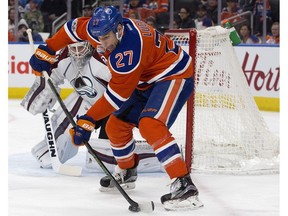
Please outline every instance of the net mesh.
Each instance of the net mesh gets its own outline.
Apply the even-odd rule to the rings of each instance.
[[[197,31],[196,36],[196,47],[192,44],[189,32],[171,31],[164,33],[173,40],[185,50],[195,50],[195,86],[193,107],[186,107],[189,112],[193,112],[193,122],[186,122],[186,124],[192,124],[193,131],[187,131],[183,134],[185,120],[182,119],[182,124],[176,123],[173,128],[173,134],[181,140],[179,143],[183,143],[182,136],[193,136],[193,147],[190,156],[192,159],[192,167],[193,171],[213,173],[254,174],[261,174],[279,172],[279,138],[269,130],[255,102],[250,90],[244,74],[229,38],[229,31],[219,26]],[[185,149],[191,149],[186,146],[192,144],[184,143]],[[193,45],[195,49],[191,48]]]

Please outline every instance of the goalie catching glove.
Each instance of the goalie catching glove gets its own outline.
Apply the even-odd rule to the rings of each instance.
[[[52,109],[57,100],[55,95],[51,89],[46,82],[44,77],[42,77],[36,76],[33,84],[30,89],[27,93],[24,98],[21,102],[21,104],[26,110],[34,115],[39,114],[37,113],[42,113],[47,109]],[[58,86],[58,84],[54,84],[56,89],[58,93],[60,93],[60,89]],[[58,83],[60,83],[60,81],[58,78]],[[53,83],[55,83],[54,81],[53,79]]]
[[[47,73],[50,69],[52,64],[56,62],[56,52],[52,50],[47,46],[43,45],[39,45],[35,52],[31,57],[29,61],[30,64],[33,70],[32,72],[37,76],[41,76],[42,75],[42,71],[47,71]]]
[[[89,141],[91,134],[91,132],[95,129],[96,123],[92,118],[86,115],[84,115],[80,117],[77,116],[77,124],[76,128],[71,128],[69,132],[70,132],[71,137],[73,144],[77,145],[75,146],[80,146],[84,145],[83,141]]]

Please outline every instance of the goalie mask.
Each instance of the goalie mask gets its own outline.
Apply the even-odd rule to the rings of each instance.
[[[86,41],[82,42],[81,42],[68,45],[68,50],[71,61],[73,65],[77,70],[79,72],[81,72],[82,71],[84,66],[91,57],[92,55],[93,49],[90,43]]]
[[[85,41],[83,42],[81,42],[68,45],[68,50],[71,57],[76,58],[81,58],[86,56],[90,54],[91,56],[93,49],[89,42]]]

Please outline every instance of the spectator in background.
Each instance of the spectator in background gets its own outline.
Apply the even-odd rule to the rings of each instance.
[[[263,20],[266,19],[267,27],[267,29],[271,29],[272,22],[271,11],[270,1],[269,0],[265,0],[266,2],[266,15],[263,16],[264,2],[264,0],[256,0],[254,7],[253,13],[254,15],[254,32],[256,32],[260,35],[264,34],[263,33]]]
[[[86,17],[91,17],[93,13],[94,9],[92,6],[93,5],[87,4],[82,8],[83,10],[83,16]]]
[[[16,40],[14,35],[14,31],[12,32],[13,31],[8,31],[8,42],[14,42]]]
[[[25,1],[26,3],[23,8],[24,8],[24,12],[30,11],[30,0]],[[39,9],[40,10],[41,3],[40,5],[41,0],[36,0],[35,3],[37,3],[37,9]]]
[[[207,12],[207,17],[211,19],[213,23],[213,25],[217,25],[218,21],[218,0],[207,0],[207,6],[206,4]]]
[[[229,19],[231,17],[238,15],[242,12],[241,8],[238,5],[238,0],[226,0],[227,6],[228,7],[224,7],[221,12],[221,21],[224,20]],[[241,17],[238,17],[229,21],[232,23],[239,21],[240,21]]]
[[[134,10],[130,10],[128,14],[129,14],[128,17],[132,19],[136,19],[140,20],[141,19],[139,14],[138,11]]]
[[[28,23],[20,22],[19,21],[18,28],[18,41],[21,42],[29,42],[28,36],[26,32],[26,30],[30,27],[26,24]],[[43,42],[43,40],[40,34],[37,33],[39,32],[33,31],[32,32],[32,37],[35,42]]]
[[[131,1],[129,0],[124,0],[123,7],[123,12],[124,16],[125,14],[129,14],[128,13],[130,9],[130,8],[133,9],[133,8],[130,7],[135,7],[133,6],[133,2],[132,5],[130,5]],[[142,7],[146,8],[148,7],[146,3],[146,0],[139,0],[139,7]]]
[[[24,7],[21,6],[20,2],[18,2],[18,20],[21,21],[19,20],[23,18],[24,11]],[[8,3],[8,13],[9,11],[9,10],[13,8],[14,10],[15,8],[15,4],[16,4],[15,0],[9,0]],[[8,15],[9,17],[9,14]]]
[[[156,15],[156,17],[158,13],[161,13],[168,12],[168,0],[147,0],[146,2],[148,6],[148,8],[152,10]]]
[[[196,29],[201,30],[206,29],[208,27],[212,26],[213,24],[211,19],[207,17],[207,10],[205,5],[201,4],[199,4],[196,12],[196,19],[194,19]]]
[[[148,7],[145,0],[125,0],[124,4],[123,5],[123,10],[124,16],[128,17],[129,13],[129,11],[138,9],[139,8],[146,8]]]
[[[267,35],[266,38],[266,43],[271,44],[279,44],[280,42],[280,23],[278,22],[274,22],[271,27],[271,34]]]
[[[44,32],[49,32],[51,35],[52,31],[52,25],[53,21],[67,11],[66,1],[60,0],[44,0],[42,4],[40,9],[42,13],[44,21]]]
[[[243,24],[239,29],[239,35],[241,39],[241,43],[246,44],[259,44],[260,42],[259,38],[256,36],[251,34],[251,27],[247,24]]]
[[[186,7],[182,7],[179,12],[178,15],[179,15],[179,19],[177,23],[178,23],[179,29],[195,28],[195,23],[193,19],[191,18],[189,9]]]
[[[12,8],[16,7],[15,6],[15,0],[8,0],[8,11]]]
[[[10,42],[17,41],[16,38],[17,40],[18,25],[16,28],[15,23],[15,14],[16,12],[14,7],[11,7],[8,12],[8,41]],[[18,15],[18,19],[19,17],[18,23],[24,23],[28,26],[27,22],[21,16],[19,12]]]
[[[9,31],[14,32],[15,24],[15,9],[16,8],[12,7],[8,10],[8,33]]]
[[[173,20],[173,29],[179,29],[178,22],[177,24],[176,20]]]
[[[256,0],[240,0],[239,2],[239,6],[241,7],[243,12],[249,11],[253,12],[254,8],[254,7]]]
[[[44,28],[44,22],[43,17],[41,12],[38,8],[38,1],[40,0],[29,0],[29,6],[30,4],[29,10],[25,11],[24,16],[24,18],[27,22],[30,27],[33,31],[42,32],[43,32]]]
[[[149,9],[153,11],[155,18],[155,22],[156,24],[155,28],[157,28],[160,32],[164,33],[166,29],[169,29],[169,24],[170,16],[168,11],[169,5],[169,0],[146,0],[147,6]]]
[[[20,3],[21,7],[23,7],[25,11],[30,9],[29,0],[19,0],[19,5]],[[39,10],[44,0],[39,0],[37,1],[38,7]]]
[[[151,16],[155,17],[155,14],[152,10],[148,8],[146,3],[142,3],[144,2],[140,0],[129,0],[129,3],[127,7],[125,8],[124,13],[124,17],[128,17],[129,18],[132,11],[134,11],[139,14],[139,19],[145,22],[147,17]]]
[[[24,7],[28,4],[28,0],[19,0],[18,2],[20,3],[18,4],[22,6],[20,7],[26,8]],[[10,0],[10,1],[11,1],[12,0]]]

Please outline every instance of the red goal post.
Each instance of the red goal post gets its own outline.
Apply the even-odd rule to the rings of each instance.
[[[202,172],[215,173],[251,174],[260,173],[262,174],[279,172],[279,137],[272,133],[268,128],[258,108],[250,91],[248,84],[229,37],[230,31],[219,26],[215,26],[204,30],[188,29],[167,30],[164,34],[189,53],[192,58],[194,66],[194,77],[195,85],[194,92],[186,103],[185,142],[182,146],[185,157],[185,161],[190,170]],[[172,132],[177,140],[177,131],[185,129],[177,123]]]
[[[178,45],[183,46],[187,46],[188,48],[186,50],[192,58],[193,59],[195,59],[195,46],[189,45],[192,44],[196,44],[196,36],[197,32],[196,29],[172,29],[174,30],[169,30],[165,31],[165,35],[170,36],[171,34],[171,39]],[[185,151],[185,162],[187,166],[187,167],[192,168],[192,162],[193,142],[193,114],[195,113],[190,111],[193,110],[193,104],[194,92],[189,98],[186,104],[186,124]],[[195,64],[195,60],[194,63]]]

